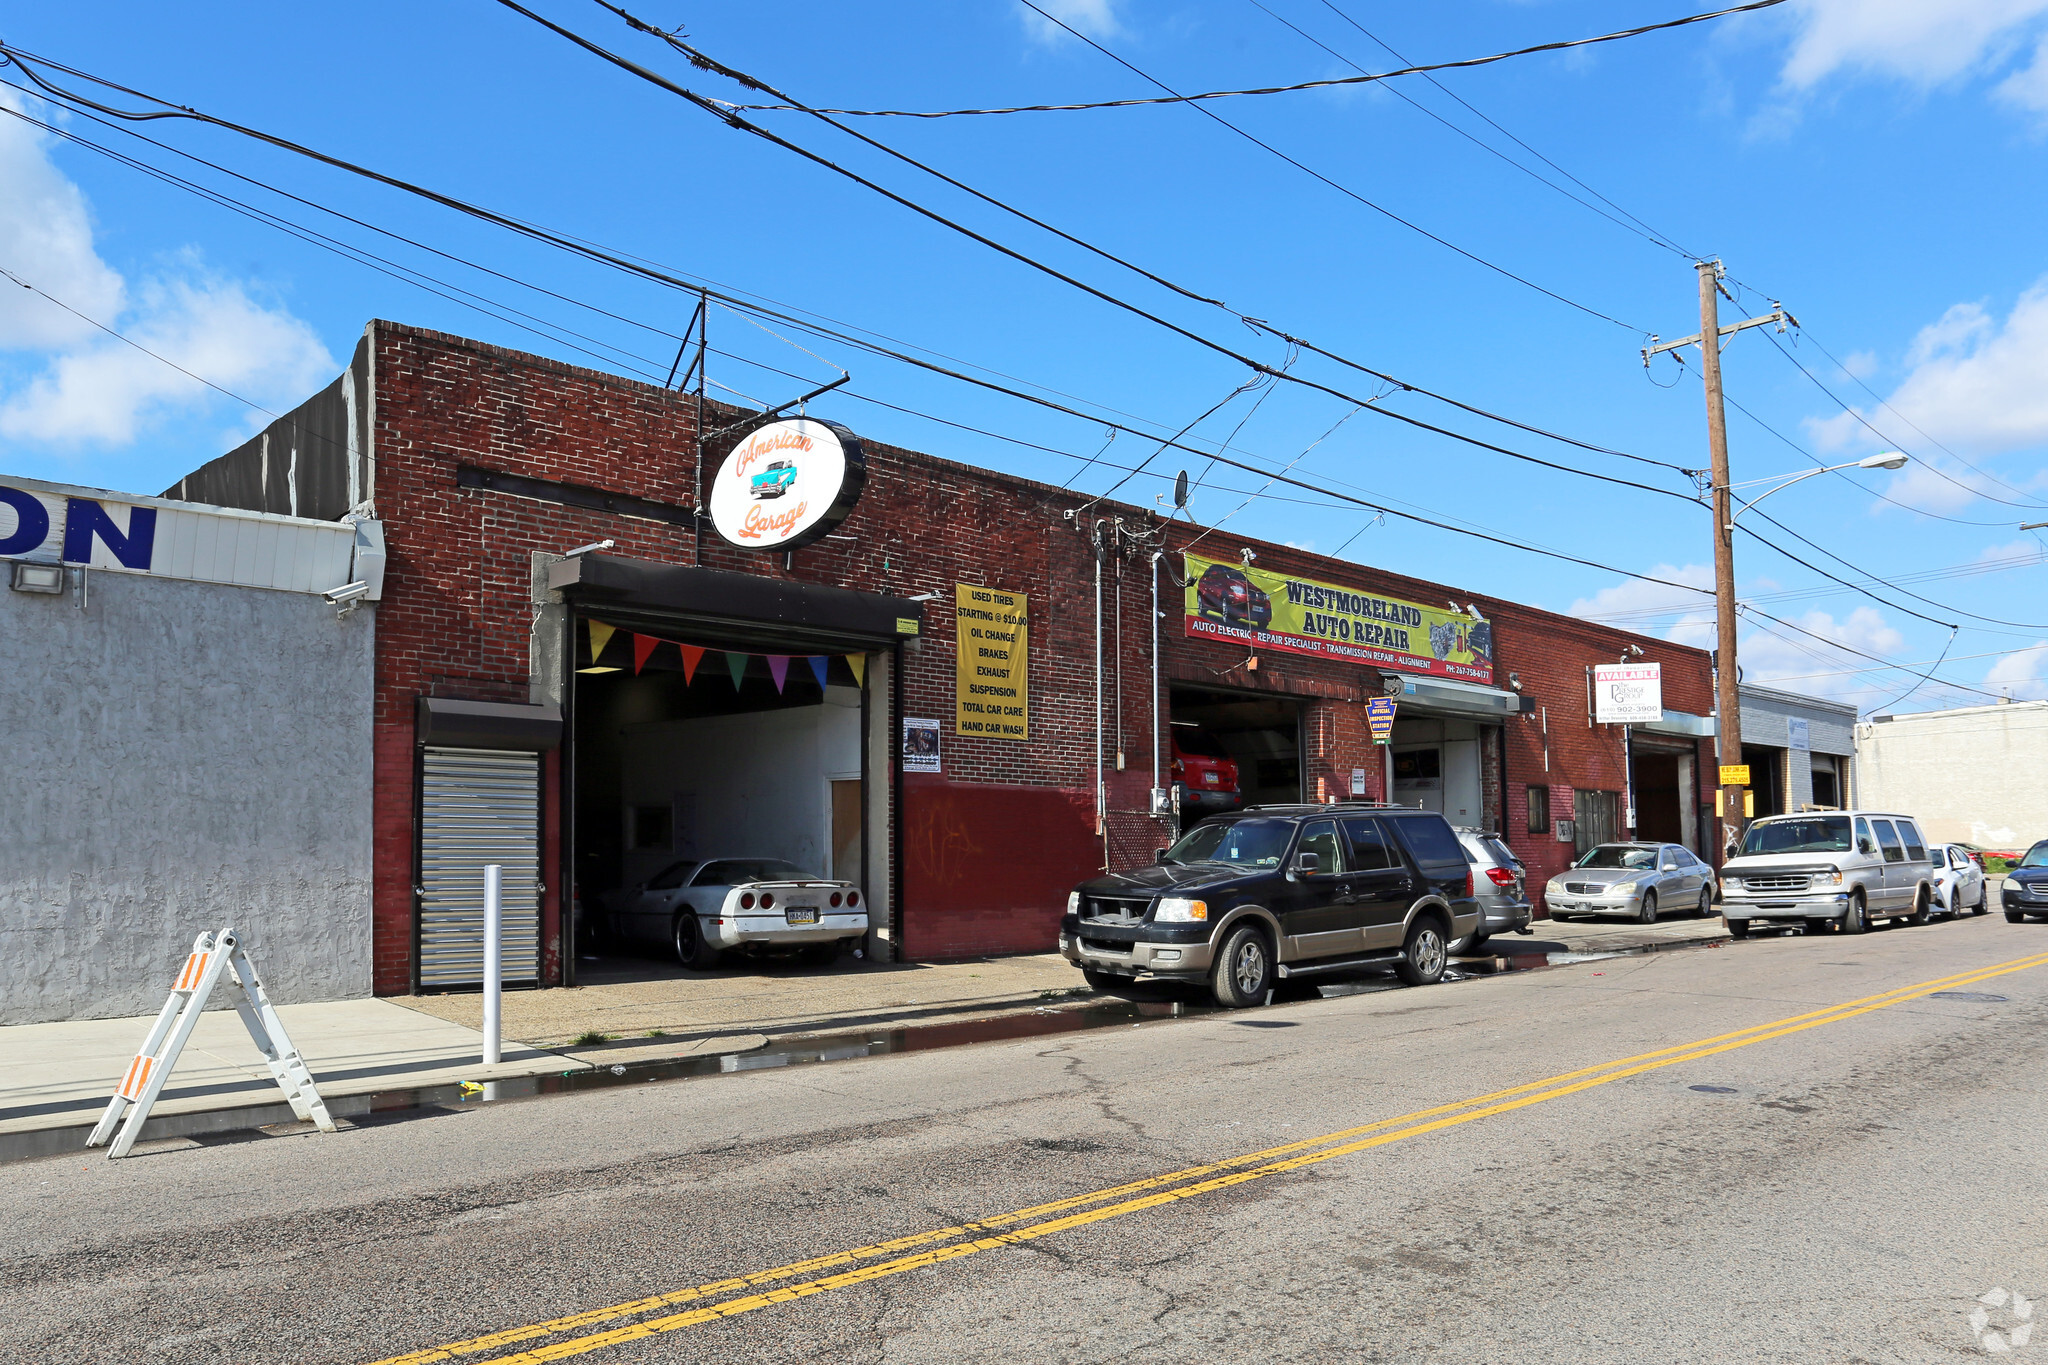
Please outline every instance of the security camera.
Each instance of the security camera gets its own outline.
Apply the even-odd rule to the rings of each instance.
[[[1508,675],[1508,684],[1510,689],[1518,693],[1523,690],[1523,684],[1517,672],[1510,672]]]
[[[326,591],[323,595],[331,603],[339,605],[357,600],[367,595],[370,591],[370,585],[363,581],[354,581]]]
[[[1248,564],[1254,562],[1257,558],[1256,552],[1248,547],[1241,549],[1240,554],[1243,563]]]

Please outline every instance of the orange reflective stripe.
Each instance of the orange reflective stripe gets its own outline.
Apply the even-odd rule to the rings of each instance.
[[[203,973],[208,953],[194,953],[189,956],[174,985],[174,991],[188,991],[196,988]]]
[[[117,1093],[126,1098],[133,1099],[138,1097],[146,1086],[154,1065],[154,1058],[138,1054],[132,1061]]]

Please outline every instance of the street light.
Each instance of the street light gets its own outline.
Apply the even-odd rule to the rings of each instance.
[[[1742,513],[1773,494],[1804,480],[1821,474],[1853,468],[1895,470],[1903,468],[1910,460],[1904,452],[1893,451],[1870,456],[1857,461],[1834,466],[1820,467],[1787,477],[1756,497],[1745,502],[1730,516],[1727,526],[1732,531],[1735,522]],[[1772,481],[1765,479],[1729,485],[1726,491],[1753,483]]]

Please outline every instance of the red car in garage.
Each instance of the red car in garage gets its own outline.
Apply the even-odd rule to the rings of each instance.
[[[1242,803],[1238,766],[1214,735],[1201,727],[1175,721],[1170,728],[1171,752],[1171,779],[1180,792],[1180,807],[1183,812],[1209,813],[1237,809]]]

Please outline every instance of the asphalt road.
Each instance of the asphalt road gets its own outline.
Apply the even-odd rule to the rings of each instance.
[[[1981,1332],[2025,1326],[2011,1294],[2048,1301],[2048,928],[1993,916],[1868,934],[1774,939],[1036,1040],[620,1088],[315,1135],[105,1160],[96,1154],[0,1166],[0,1358],[41,1361],[1005,1361],[1939,1361],[1989,1358]],[[2048,1357],[2045,1328],[2003,1358]]]

